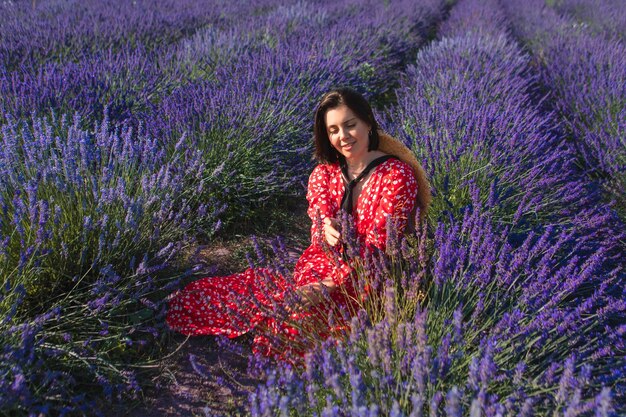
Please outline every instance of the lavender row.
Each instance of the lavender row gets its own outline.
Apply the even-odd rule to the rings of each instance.
[[[440,415],[578,415],[592,412],[611,416],[626,395],[623,324],[625,311],[623,273],[613,260],[621,234],[601,240],[603,218],[596,198],[588,197],[586,177],[575,167],[575,150],[555,133],[556,117],[544,114],[533,99],[536,79],[531,75],[529,59],[506,34],[507,20],[497,2],[467,1],[455,5],[445,27],[453,33],[421,51],[398,91],[398,105],[389,111],[400,123],[386,122],[387,128],[412,143],[434,184],[433,216],[438,225],[432,243],[424,226],[409,242],[388,240],[388,258],[367,257],[354,285],[374,289],[351,324],[345,343],[325,344],[306,357],[304,373],[289,367],[266,371],[267,380],[249,399],[251,415],[391,415],[395,416]],[[581,224],[576,209],[592,214],[590,222]],[[597,236],[585,238],[587,230]]]
[[[599,0],[595,1],[585,0],[562,0],[551,5],[554,9],[560,13],[569,15],[573,17],[582,25],[589,26],[594,33],[611,38],[616,38],[626,41],[626,11],[622,2],[618,0]]]
[[[431,214],[432,220],[460,213],[469,203],[469,185],[476,182],[483,193],[483,201],[499,197],[498,220],[506,224],[514,224],[521,232],[531,230],[535,225],[550,224],[567,227],[577,224],[588,224],[587,237],[591,244],[601,235],[607,239],[607,245],[616,245],[621,235],[611,231],[615,217],[609,209],[598,205],[598,196],[593,187],[577,167],[575,149],[558,134],[556,117],[536,104],[537,78],[531,71],[529,58],[506,34],[506,17],[496,5],[479,9],[462,2],[454,10],[472,9],[462,14],[452,14],[442,28],[443,34],[441,41],[420,51],[415,64],[409,67],[398,91],[398,105],[390,110],[391,120],[387,128],[413,146],[419,158],[424,161],[436,197]],[[604,222],[608,223],[608,227],[597,227]],[[472,18],[459,21],[471,13]],[[471,24],[477,21],[484,22],[479,25]]]
[[[185,2],[139,0],[134,2],[109,2],[59,0],[55,1],[16,2],[10,1],[0,3],[0,12],[4,18],[0,25],[0,67],[8,71],[20,68],[36,68],[48,61],[62,62],[82,60],[102,49],[123,50],[138,44],[150,45],[151,49],[166,45],[188,36],[201,27],[208,25],[221,25],[227,27],[244,15],[254,15],[268,5],[263,3],[251,5],[240,2],[213,1]]]
[[[48,114],[50,110],[60,113],[79,113],[84,117],[93,116],[92,121],[102,118],[104,106],[109,108],[109,116],[121,121],[148,110],[152,103],[167,95],[174,87],[186,82],[185,74],[174,70],[165,72],[162,68],[167,60],[173,61],[169,51],[176,47],[183,35],[191,35],[202,27],[243,27],[246,22],[238,17],[252,14],[258,6],[261,10],[277,6],[270,0],[253,6],[242,3],[206,4],[196,2],[177,6],[167,3],[149,4],[142,2],[130,6],[125,2],[106,4],[94,2],[83,3],[63,2],[53,5],[44,3],[31,10],[26,3],[18,4],[10,2],[5,4],[9,18],[4,21],[6,52],[7,61],[24,61],[17,65],[0,65],[0,90],[3,96],[0,106],[3,116],[8,112],[14,117]],[[42,55],[40,60],[31,61],[21,50]],[[57,57],[55,50],[61,48],[68,57]],[[129,31],[144,34],[135,40]]]
[[[168,94],[173,88],[186,82],[186,74],[174,68],[164,72],[162,67],[176,62],[170,51],[177,48],[184,35],[191,35],[202,28],[245,28],[248,19],[239,18],[246,16],[276,7],[275,2],[268,1],[252,6],[242,3],[212,4],[193,3],[182,7],[161,3],[150,6],[142,3],[133,5],[124,13],[122,9],[129,8],[126,2],[108,4],[92,3],[78,5],[66,2],[52,6],[45,4],[38,6],[43,9],[53,8],[40,17],[38,10],[10,3],[4,6],[16,13],[21,8],[21,14],[5,21],[8,47],[42,52],[43,62],[25,62],[16,67],[0,66],[0,90],[4,94],[0,105],[3,115],[9,113],[14,117],[48,114],[50,110],[60,113],[79,113],[84,117],[92,117],[92,121],[102,119],[104,107],[109,108],[109,116],[116,120],[124,120],[149,110],[152,104]],[[155,39],[145,36],[116,45],[115,40],[132,38],[128,30],[153,35]],[[69,44],[70,59],[55,58],[54,48],[64,48]],[[181,33],[165,41],[157,37],[167,35],[168,27]],[[12,60],[25,59],[19,51],[9,51],[6,55]],[[12,26],[25,27],[34,33],[30,36]],[[49,47],[36,46],[39,39],[52,43]],[[28,22],[38,27],[29,29]],[[76,20],[70,25],[65,19]],[[104,20],[101,25],[93,21]],[[125,28],[116,27],[120,22]]]
[[[432,216],[453,215],[468,204],[468,185],[476,182],[484,193],[483,201],[498,195],[501,201],[497,208],[499,222],[516,225],[521,232],[530,230],[536,225],[553,225],[576,231],[579,238],[587,242],[590,250],[602,246],[613,248],[608,256],[617,263],[624,248],[623,222],[612,208],[603,203],[602,195],[579,167],[577,148],[562,135],[557,114],[546,111],[541,94],[539,78],[533,71],[530,59],[509,35],[509,24],[503,10],[496,5],[479,10],[466,3],[459,3],[457,9],[471,8],[465,14],[473,17],[464,21],[453,13],[442,27],[442,40],[437,45],[420,51],[415,66],[410,66],[398,92],[398,107],[391,110],[392,120],[388,127],[414,146],[419,157],[425,161],[432,180],[434,193],[442,193],[442,198],[435,203]],[[392,122],[397,114],[403,125]],[[473,27],[470,22],[483,22]]]
[[[343,65],[337,68],[337,75],[348,63],[350,71],[358,71],[362,78],[370,77],[381,78],[380,86],[384,89],[391,82],[398,56],[406,52],[407,45],[413,45],[420,31],[414,29],[415,22],[423,21],[420,27],[427,28],[437,11],[426,3],[419,7],[405,1],[394,3],[394,9],[364,4],[351,7],[349,2],[339,3],[330,8],[302,2],[278,7],[275,2],[268,1],[253,7],[240,4],[224,9],[209,8],[218,16],[238,16],[238,20],[223,18],[228,24],[211,24],[195,31],[193,37],[166,44],[148,40],[135,42],[122,48],[114,48],[96,39],[87,39],[97,50],[84,56],[78,54],[70,61],[58,60],[44,63],[40,66],[23,65],[13,70],[6,68],[0,72],[1,109],[3,114],[9,113],[14,117],[47,114],[51,109],[58,113],[79,113],[84,117],[93,116],[92,120],[100,120],[104,108],[109,107],[109,116],[115,120],[124,120],[130,117],[157,119],[161,116],[152,106],[171,94],[174,88],[188,85],[195,80],[208,82],[214,88],[234,77],[239,78],[249,76],[245,72],[241,75],[233,74],[261,54],[280,55],[280,48],[305,42],[306,46],[298,59],[309,58],[311,67],[333,54],[337,54]],[[366,31],[361,38],[353,26],[349,31],[343,28],[338,16],[349,16],[359,22],[359,29]],[[372,35],[371,42],[358,56],[349,56],[361,47],[366,34]],[[97,6],[91,5],[85,19],[99,15]],[[377,66],[382,51],[387,61],[384,67]],[[53,39],[61,34],[45,33],[44,39]],[[357,42],[352,49],[344,49],[355,37]],[[282,70],[289,70],[289,64],[282,63]],[[295,67],[289,71],[295,75],[300,68]],[[116,36],[120,31],[112,31],[111,36]],[[316,48],[307,55],[307,48]],[[364,13],[368,8],[373,13]]]
[[[564,121],[567,131],[573,138],[585,169],[593,176],[598,178],[606,193],[607,199],[616,201],[615,208],[622,218],[626,218],[626,148],[624,140],[624,132],[626,128],[626,68],[623,64],[623,57],[626,53],[626,46],[617,40],[594,34],[587,28],[575,25],[569,17],[559,15],[539,2],[522,3],[508,2],[507,7],[514,23],[515,32],[530,48],[539,64],[541,83],[553,93],[552,103]]]
[[[518,248],[519,238],[528,239],[535,234],[559,231],[559,238],[553,237],[554,256],[566,262],[573,253],[586,262],[597,261],[597,268],[572,294],[586,300],[591,311],[601,311],[608,300],[620,300],[624,290],[623,252],[624,232],[623,223],[593,190],[594,185],[578,167],[576,149],[559,133],[557,116],[547,112],[539,101],[538,79],[534,74],[530,59],[509,35],[510,22],[498,1],[479,4],[471,0],[459,3],[442,29],[441,42],[419,52],[416,64],[410,68],[398,92],[400,113],[418,122],[403,127],[411,144],[429,160],[438,162],[431,174],[435,185],[439,180],[442,199],[447,199],[446,211],[460,201],[459,186],[451,181],[454,173],[476,185],[486,206],[497,208],[492,218],[508,228],[508,243]],[[624,305],[616,309],[614,317],[598,319],[595,335],[608,346],[613,335],[607,323],[624,315]],[[597,359],[592,351],[579,351],[580,357],[593,363]],[[602,292],[590,296],[586,287],[603,288]],[[465,34],[457,28],[467,26],[476,25]],[[428,119],[428,114],[436,114],[437,125]],[[500,280],[504,271],[495,271]],[[427,138],[423,145],[416,138]],[[503,243],[503,237],[493,241]],[[578,325],[585,326],[580,317]],[[513,222],[506,221],[512,215]],[[619,389],[623,395],[623,383]],[[606,334],[602,329],[607,324]],[[555,249],[562,244],[562,250]]]
[[[131,360],[142,362],[161,336],[153,326],[164,318],[163,292],[176,283],[155,279],[159,272],[175,259],[181,246],[201,228],[209,232],[219,225],[217,217],[224,207],[211,193],[210,177],[204,179],[200,176],[204,164],[200,152],[180,147],[169,155],[157,149],[155,140],[126,128],[112,128],[105,122],[96,127],[95,133],[82,130],[79,119],[48,122],[36,118],[32,127],[16,122],[5,125],[0,136],[2,177],[0,191],[0,272],[3,278],[0,300],[3,356],[0,409],[48,413],[87,410],[93,407],[94,396],[119,397],[121,393],[138,394],[137,380],[127,365]],[[187,163],[188,172],[181,169]]]

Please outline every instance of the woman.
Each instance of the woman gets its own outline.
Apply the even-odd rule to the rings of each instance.
[[[398,141],[380,131],[369,104],[363,96],[349,88],[341,88],[325,94],[316,110],[314,126],[315,156],[320,163],[310,175],[307,194],[309,216],[312,220],[311,243],[298,260],[292,277],[286,278],[267,269],[257,268],[228,276],[203,278],[190,284],[171,298],[167,321],[171,328],[190,335],[225,335],[231,338],[245,334],[254,329],[253,350],[270,356],[287,357],[292,353],[301,354],[310,343],[304,337],[324,338],[345,327],[335,307],[354,308],[354,301],[359,299],[350,278],[352,268],[345,255],[339,217],[342,211],[352,217],[361,256],[367,250],[385,250],[387,223],[389,216],[400,232],[409,225],[418,206],[423,217],[430,201],[430,189],[423,170],[410,150]]]

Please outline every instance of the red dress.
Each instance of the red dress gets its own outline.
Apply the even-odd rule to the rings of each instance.
[[[305,285],[331,276],[337,285],[345,285],[352,268],[340,258],[330,255],[327,246],[322,244],[323,235],[318,232],[318,213],[321,218],[338,216],[344,189],[339,164],[319,164],[309,177],[307,196],[309,204],[308,213],[312,220],[311,235],[311,244],[297,261],[292,278],[287,279],[279,274],[263,268],[249,269],[244,272],[222,277],[206,277],[191,283],[171,297],[166,321],[171,328],[187,335],[223,335],[233,338],[255,329],[253,351],[272,356],[283,356],[291,350],[301,353],[308,343],[302,343],[303,327],[293,326],[294,321],[306,327],[306,320],[323,316],[328,323],[327,312],[320,305],[313,311],[290,314],[290,324],[276,319],[277,315],[270,312],[280,309],[284,290],[288,287]],[[357,236],[364,252],[365,246],[373,246],[384,251],[387,236],[386,229],[387,217],[392,216],[400,230],[404,229],[416,203],[417,181],[411,166],[395,158],[390,159],[375,167],[364,183],[353,212],[353,218]],[[347,303],[346,292],[334,290],[332,297],[338,303]],[[300,342],[299,348],[276,341],[285,339]],[[328,331],[318,332],[318,336],[325,337],[331,334],[330,323]]]

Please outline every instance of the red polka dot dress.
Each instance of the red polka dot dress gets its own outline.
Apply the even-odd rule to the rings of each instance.
[[[264,268],[249,269],[241,273],[220,277],[206,277],[191,283],[171,297],[166,320],[171,329],[190,335],[223,335],[233,338],[254,330],[253,350],[270,356],[281,355],[290,346],[276,346],[277,337],[296,340],[302,332],[293,326],[277,320],[272,312],[280,309],[285,289],[291,286],[300,286],[331,277],[337,285],[343,285],[351,271],[350,266],[336,256],[331,256],[326,245],[322,244],[323,235],[317,231],[322,218],[338,216],[345,187],[338,164],[319,164],[309,177],[307,196],[309,204],[308,213],[312,221],[311,234],[311,244],[297,261],[292,278],[286,279],[281,275]],[[352,213],[358,239],[364,246],[373,246],[380,249],[385,249],[387,219],[390,215],[401,230],[406,226],[416,204],[417,184],[416,177],[410,165],[398,159],[392,158],[375,167],[365,181]],[[316,307],[314,311],[292,314],[290,318],[302,323],[325,314],[322,308]],[[346,300],[345,295],[336,297],[341,291],[334,290],[333,299],[340,303]],[[330,327],[327,334],[321,336],[327,336],[332,333]]]

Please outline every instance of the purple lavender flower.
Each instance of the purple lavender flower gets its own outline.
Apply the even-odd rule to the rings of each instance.
[[[446,395],[446,400],[445,409],[447,417],[460,417],[462,414],[462,410],[460,402],[460,393],[457,387],[453,387]]]

